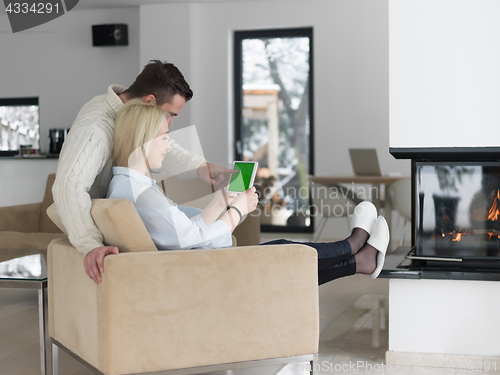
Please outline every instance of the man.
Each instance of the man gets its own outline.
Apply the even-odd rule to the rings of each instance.
[[[104,246],[103,239],[90,214],[92,198],[105,198],[112,175],[113,160],[112,156],[115,120],[118,111],[125,102],[135,98],[157,105],[170,115],[171,119],[178,115],[184,104],[192,98],[193,94],[188,84],[181,73],[173,64],[153,60],[148,63],[132,85],[128,89],[119,85],[110,85],[107,94],[94,97],[81,109],[69,132],[60,155],[56,178],[53,188],[54,201],[71,243],[84,255],[84,265],[86,272],[93,281],[98,283],[102,280],[103,260],[106,255],[119,253],[118,247]],[[225,180],[225,174],[237,172],[207,162],[201,157],[181,148],[175,141],[171,140],[172,147],[166,156],[167,161],[161,171],[171,176],[182,174],[186,178],[201,178],[214,186]]]

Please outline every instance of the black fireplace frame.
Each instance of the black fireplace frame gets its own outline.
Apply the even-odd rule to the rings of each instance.
[[[411,159],[411,194],[412,200],[411,205],[412,209],[411,228],[411,250],[407,256],[412,261],[404,266],[410,269],[421,268],[429,269],[434,271],[442,268],[448,271],[463,272],[464,268],[480,273],[482,268],[486,272],[496,272],[500,273],[500,261],[493,259],[488,261],[490,265],[486,265],[482,262],[472,261],[468,260],[464,262],[455,262],[441,258],[427,259],[430,257],[420,257],[415,253],[417,237],[416,212],[416,166],[418,162],[429,163],[439,163],[444,162],[450,165],[464,165],[464,163],[476,163],[485,162],[500,163],[500,147],[449,147],[431,148],[428,147],[424,148],[390,148],[389,151],[396,159]]]

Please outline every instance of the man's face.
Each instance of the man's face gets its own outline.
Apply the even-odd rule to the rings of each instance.
[[[161,106],[161,109],[170,115],[168,119],[169,123],[168,123],[170,127],[170,125],[175,117],[177,116],[184,105],[185,103],[185,99],[181,95],[177,94],[171,99],[173,100],[169,103],[166,103]]]

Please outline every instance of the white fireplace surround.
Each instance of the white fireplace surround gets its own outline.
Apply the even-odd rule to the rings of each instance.
[[[500,2],[496,0],[389,0],[389,47],[390,147],[406,148],[419,147],[473,147],[500,146],[500,137],[490,135],[497,134],[500,121],[500,68]]]
[[[500,282],[453,280],[415,280],[394,279],[390,281],[389,298],[389,352],[387,356],[388,363],[395,364],[405,362],[425,366],[436,364],[442,367],[451,364],[443,361],[451,355],[457,356],[463,360],[474,358],[479,365],[479,359],[485,356],[496,357],[498,370],[500,370],[500,346],[497,341],[500,336],[500,326],[497,322],[500,309],[500,299],[495,297],[500,295]]]
[[[500,147],[500,137],[496,136],[500,122],[500,25],[500,0],[389,0],[389,61],[390,147],[394,149],[466,147]],[[388,364],[447,367],[451,364],[477,363],[484,369],[494,363],[500,371],[500,326],[497,321],[500,313],[500,283],[492,281],[436,280],[415,280],[391,279],[389,295],[389,350],[386,357]]]

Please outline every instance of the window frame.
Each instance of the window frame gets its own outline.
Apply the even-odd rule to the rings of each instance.
[[[233,61],[234,73],[233,77],[234,109],[234,151],[235,160],[243,160],[241,142],[243,118],[242,112],[243,98],[242,82],[243,78],[242,42],[246,39],[269,38],[304,37],[309,37],[309,78],[308,82],[309,96],[309,101],[308,105],[309,111],[309,175],[314,175],[314,71],[313,27],[299,27],[298,28],[266,29],[234,31],[233,38]],[[314,233],[314,213],[310,213],[310,226],[293,226],[261,225],[261,232],[286,232]],[[310,193],[309,206],[311,207],[312,201]]]
[[[0,107],[29,106],[38,106],[38,125],[40,126],[40,112],[39,97],[20,97],[16,98],[0,98]],[[14,150],[11,149],[7,150],[0,150],[0,157],[7,156],[12,156],[20,152],[20,149]],[[40,127],[39,128],[38,137],[40,141]]]

